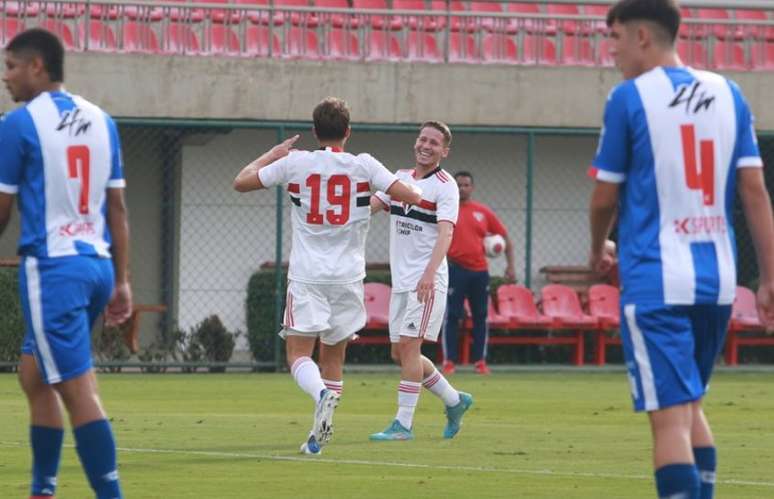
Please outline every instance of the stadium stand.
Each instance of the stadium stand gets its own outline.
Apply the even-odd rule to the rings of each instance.
[[[588,304],[589,314],[597,320],[598,328],[596,335],[595,364],[603,366],[606,362],[606,349],[608,345],[621,345],[621,339],[618,334],[620,326],[620,297],[618,288],[604,284],[598,284],[590,287],[588,294]]]

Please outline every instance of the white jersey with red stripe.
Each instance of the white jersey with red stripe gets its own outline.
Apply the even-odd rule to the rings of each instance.
[[[398,179],[377,160],[368,154],[355,155],[331,148],[312,151],[293,151],[287,156],[259,170],[259,178],[264,187],[285,185],[292,203],[291,223],[293,232],[288,277],[292,281],[314,284],[340,284],[358,281],[365,277],[365,244],[370,218],[370,190],[386,190]]]
[[[459,208],[459,192],[455,181],[449,173],[439,167],[421,178],[415,178],[416,170],[399,170],[396,175],[398,179],[410,185],[415,185],[421,190],[422,202],[418,205],[410,206],[391,200],[389,195],[378,191],[376,195],[385,205],[385,209],[389,209],[391,215],[390,240],[390,263],[393,292],[414,291],[429,261],[438,237],[438,221],[446,221],[456,225]],[[448,287],[448,269],[445,257],[436,272],[436,289],[445,291]]]

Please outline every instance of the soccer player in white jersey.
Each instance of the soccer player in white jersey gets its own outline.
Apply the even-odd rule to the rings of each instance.
[[[293,240],[289,263],[287,296],[281,335],[286,341],[287,361],[296,382],[316,403],[313,429],[301,448],[302,452],[317,454],[332,436],[332,417],[343,387],[343,365],[347,344],[366,323],[363,286],[365,274],[365,242],[370,220],[370,200],[372,188],[386,191],[405,202],[417,204],[421,198],[369,154],[352,155],[342,150],[350,134],[350,113],[344,101],[330,97],[318,104],[313,113],[314,132],[321,148],[314,151],[296,151],[290,149],[299,136],[295,136],[276,146],[243,169],[234,181],[234,188],[241,192],[281,185],[285,185],[292,203]],[[319,367],[311,358],[318,337],[320,341]]]
[[[377,192],[371,199],[372,212],[385,211],[390,212],[390,263],[392,283],[389,316],[389,329],[392,359],[401,367],[401,380],[398,387],[398,410],[395,419],[385,430],[371,435],[370,440],[381,441],[413,439],[413,419],[422,385],[441,399],[446,407],[447,422],[443,434],[444,438],[453,438],[460,429],[463,415],[473,403],[472,395],[455,390],[428,358],[421,354],[422,341],[436,342],[443,321],[448,285],[448,271],[446,259],[459,209],[459,192],[452,176],[440,167],[440,162],[448,156],[452,137],[448,126],[438,121],[428,121],[421,125],[414,147],[415,167],[409,170],[399,170],[397,177],[413,186],[421,195],[421,202],[415,206],[405,205],[389,193]]]
[[[603,246],[617,213],[619,241],[619,268],[622,287],[622,337],[635,411],[647,411],[653,435],[656,486],[660,498],[712,498],[716,467],[715,443],[702,406],[715,359],[722,348],[736,288],[735,241],[732,216],[735,192],[739,192],[758,257],[760,284],[757,297],[760,318],[769,327],[774,326],[774,225],[770,198],[763,182],[762,163],[754,133],[752,115],[738,85],[719,75],[683,66],[674,48],[680,22],[679,8],[673,0],[622,0],[611,8],[606,21],[610,28],[612,53],[626,80],[613,89],[607,101],[599,148],[589,173],[597,179],[590,206],[591,236],[590,264],[601,272],[611,263]]]
[[[127,319],[131,311],[131,292],[128,280],[128,227],[123,194],[124,186],[118,131],[112,119],[94,104],[62,90],[64,51],[61,43],[51,32],[33,28],[14,37],[6,47],[4,81],[14,101],[26,104],[5,115],[0,128],[0,232],[6,227],[16,194],[21,218],[19,289],[26,329],[19,371],[20,384],[29,401],[31,425],[29,434],[32,451],[31,498],[54,497],[64,431],[60,399],[68,412],[81,464],[98,499],[122,498],[117,471],[115,442],[98,394],[91,356],[91,328],[97,316],[106,310],[106,324],[117,324]]]

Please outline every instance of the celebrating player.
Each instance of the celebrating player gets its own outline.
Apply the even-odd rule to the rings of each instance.
[[[8,223],[14,198],[17,193],[21,220],[19,288],[26,328],[19,373],[20,383],[28,399],[31,419],[30,438],[33,456],[31,498],[54,497],[64,431],[60,396],[71,419],[78,454],[87,477],[98,499],[122,498],[117,470],[115,442],[98,394],[91,356],[91,328],[97,316],[106,310],[106,323],[110,325],[125,321],[131,312],[131,292],[128,280],[128,227],[123,193],[124,185],[118,131],[112,119],[94,104],[62,90],[64,55],[62,43],[50,32],[33,28],[14,37],[6,47],[4,81],[14,101],[27,104],[7,114],[0,127],[0,232]]]
[[[683,67],[674,49],[680,21],[680,12],[674,0],[622,0],[612,7],[606,20],[611,32],[612,53],[626,80],[613,89],[608,99],[599,149],[590,172],[597,180],[591,202],[591,266],[600,271],[610,265],[603,246],[618,210],[619,266],[622,288],[622,337],[635,410],[648,412],[654,440],[655,481],[660,498],[712,498],[716,467],[715,442],[701,405],[716,358],[722,348],[736,288],[735,245],[732,211],[737,184],[758,257],[760,276],[758,303],[761,320],[768,326],[774,325],[774,231],[771,202],[764,185],[761,160],[754,133],[750,111],[738,85],[716,74]]]
[[[438,337],[444,314],[448,284],[448,271],[446,259],[459,209],[459,192],[453,178],[440,167],[440,161],[448,156],[452,133],[445,124],[435,121],[422,123],[414,148],[416,162],[414,169],[398,171],[397,177],[415,187],[421,194],[422,199],[418,206],[405,205],[388,193],[377,192],[371,199],[372,211],[386,210],[390,212],[390,263],[392,282],[389,316],[389,329],[392,359],[401,366],[401,380],[398,387],[398,411],[395,419],[384,431],[370,435],[370,440],[413,440],[413,418],[422,386],[441,398],[446,407],[447,423],[443,434],[444,438],[453,438],[459,430],[463,415],[474,402],[469,394],[455,390],[429,359],[421,354],[421,345],[424,340],[435,342]]]
[[[332,436],[332,418],[343,388],[343,365],[347,343],[366,323],[363,284],[365,273],[365,242],[370,220],[369,202],[372,186],[406,203],[419,203],[420,197],[369,154],[354,155],[344,152],[343,148],[350,135],[350,114],[345,102],[336,98],[326,98],[313,110],[314,133],[322,149],[310,152],[290,150],[299,135],[289,138],[243,168],[234,181],[234,188],[241,193],[282,184],[286,186],[292,205],[293,240],[289,266],[287,298],[281,335],[286,341],[288,365],[296,382],[316,403],[313,429],[301,448],[302,452],[317,454]],[[311,358],[318,337],[320,341],[319,367]]]

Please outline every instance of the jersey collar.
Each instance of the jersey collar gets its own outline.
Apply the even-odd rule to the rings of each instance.
[[[344,149],[340,147],[335,147],[327,146],[325,147],[321,147],[320,150],[323,150],[332,152],[336,153],[340,153],[344,152]]]
[[[441,171],[441,167],[439,166],[433,170],[428,173],[424,176],[423,175],[422,179],[426,179],[431,177],[440,171]],[[412,177],[416,178],[416,169],[414,169],[412,173]]]

